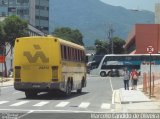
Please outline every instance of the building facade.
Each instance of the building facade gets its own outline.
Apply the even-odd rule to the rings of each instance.
[[[160,3],[156,3],[155,6],[155,22],[156,24],[160,24]]]
[[[0,0],[0,17],[4,17],[14,15],[16,15],[25,20],[28,21],[28,22],[30,25],[35,27],[41,31],[47,34],[49,33],[49,0]]]
[[[132,30],[129,35],[126,43],[124,47],[126,52],[126,53],[135,54],[145,54],[149,53],[147,52],[147,48],[148,46],[152,46],[154,48],[154,52],[152,53],[156,54],[160,53],[160,24],[136,24]]]

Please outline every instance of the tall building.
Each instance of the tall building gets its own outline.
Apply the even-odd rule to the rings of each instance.
[[[155,22],[156,24],[160,24],[160,3],[156,3],[155,6]]]
[[[3,17],[12,15],[16,15],[23,19],[28,21],[29,24],[35,27],[41,31],[45,32],[43,33],[48,33],[49,31],[49,0],[0,0],[0,16]]]
[[[0,16],[1,18],[4,17],[8,16],[8,0],[0,0]]]
[[[126,53],[133,54],[148,54],[147,49],[150,45],[151,46],[154,48],[153,54],[159,54],[160,52],[160,24],[136,24],[133,28],[129,35],[125,45],[124,46]]]

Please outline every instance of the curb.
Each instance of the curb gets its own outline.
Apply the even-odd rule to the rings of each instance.
[[[122,110],[122,106],[121,101],[120,91],[118,90],[114,90],[114,100],[115,110],[113,111],[120,112]]]
[[[6,82],[11,80],[9,79],[2,79],[4,80],[0,80],[0,83]]]
[[[2,87],[13,86],[13,82],[10,81],[13,81],[13,78],[4,78],[3,81],[1,77],[0,82],[0,87]]]
[[[0,86],[0,87],[4,88],[2,87],[9,87],[14,85],[6,85],[4,86]]]

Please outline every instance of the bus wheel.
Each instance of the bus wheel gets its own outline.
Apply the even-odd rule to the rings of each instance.
[[[25,91],[26,98],[33,98],[37,96],[37,92],[27,91]]]
[[[103,77],[107,76],[106,75],[106,73],[107,72],[104,71],[100,72],[100,76]]]
[[[78,89],[77,92],[79,94],[83,93],[82,92],[82,88],[80,89]]]
[[[108,76],[112,77],[112,72],[110,70],[108,73]]]
[[[77,93],[80,94],[82,91],[82,87],[84,87],[84,80],[81,81],[81,85],[80,89],[77,89]]]
[[[71,82],[69,80],[67,83],[65,95],[67,96],[71,95],[72,85],[71,87]]]

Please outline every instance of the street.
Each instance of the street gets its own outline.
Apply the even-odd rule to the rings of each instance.
[[[87,75],[87,87],[82,90],[84,91],[80,94],[78,94],[74,91],[69,97],[65,97],[60,93],[41,93],[35,98],[30,99],[26,99],[24,92],[19,91],[15,90],[13,86],[5,86],[1,87],[0,98],[0,117],[3,119],[10,118],[27,119],[62,119],[60,118],[69,119],[86,119],[99,118],[97,114],[104,114],[105,116],[109,116],[113,114],[124,113],[132,113],[136,115],[136,112],[140,114],[146,112],[158,113],[160,109],[159,106],[159,102],[153,102],[148,99],[141,91],[141,87],[138,88],[138,90],[133,90],[125,91],[123,87],[123,77],[98,77]],[[141,77],[138,82],[138,85],[142,84]],[[122,96],[116,98],[117,94]],[[129,97],[126,98],[127,94]],[[133,114],[129,116],[134,116]],[[131,87],[131,81],[130,84]]]
[[[25,116],[32,113],[100,113],[112,112],[114,108],[114,103],[112,100],[112,96],[113,90],[115,90],[123,87],[123,82],[122,78],[112,77],[114,78],[108,77],[103,77],[105,78],[100,77],[96,77],[88,76],[87,81],[87,87],[82,90],[84,91],[80,94],[76,94],[76,92],[72,92],[71,96],[67,98],[60,95],[59,94],[41,93],[35,98],[33,99],[26,99],[24,92],[22,92],[15,90],[13,86],[3,87],[1,88],[0,103],[0,112],[14,112],[25,113]]]

